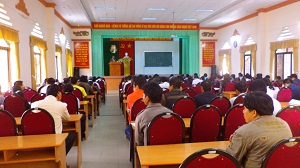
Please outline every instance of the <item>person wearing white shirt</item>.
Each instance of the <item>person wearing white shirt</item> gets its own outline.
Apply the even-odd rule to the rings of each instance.
[[[262,91],[266,93],[267,95],[267,86],[265,82],[261,79],[255,79],[257,80],[253,80],[250,84],[248,89],[252,92],[258,91]],[[279,101],[275,99],[270,96],[272,99],[274,108],[273,115],[275,115],[282,109],[281,105]]]
[[[167,89],[169,89],[169,83],[166,81],[168,81],[166,77],[161,77],[161,81],[159,85],[163,90],[163,91]]]
[[[265,78],[263,79],[267,86],[266,88],[267,90],[267,94],[271,97],[275,99],[277,99],[277,96],[280,89],[277,87],[273,86],[269,78]]]
[[[63,129],[62,120],[69,120],[70,116],[67,109],[67,104],[60,101],[62,97],[62,94],[58,85],[52,84],[50,85],[49,85],[46,92],[47,96],[42,100],[34,102],[31,104],[31,108],[36,108],[36,107],[45,109],[47,111],[51,114],[54,120],[55,126],[55,133],[57,134],[61,134]],[[76,138],[76,136],[74,132],[69,132],[68,136],[65,141],[66,143],[66,154],[68,153],[72,146]]]
[[[236,84],[234,85],[237,96],[231,98],[230,101],[232,107],[233,105],[233,104],[237,97],[241,95],[245,95],[245,93],[247,89],[247,87],[245,83],[243,82],[236,82],[238,83],[234,83]]]
[[[194,76],[194,78],[192,82],[192,85],[195,86],[199,83],[202,83],[204,81],[200,79],[199,78],[197,73],[195,73]]]

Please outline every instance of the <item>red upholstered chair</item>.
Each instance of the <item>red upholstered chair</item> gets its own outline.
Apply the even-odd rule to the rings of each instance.
[[[234,101],[233,105],[240,104],[244,104],[244,102],[245,94],[241,95],[239,95]]]
[[[186,96],[183,97],[178,99],[173,105],[172,111],[177,114],[181,116],[183,118],[190,118],[197,108],[197,106],[195,100],[193,98]]]
[[[141,98],[137,100],[136,100],[132,106],[131,112],[130,113],[131,117],[131,121],[134,121],[139,112],[140,112],[146,108],[148,106],[144,104],[146,103],[144,103],[142,98]]]
[[[83,95],[81,91],[80,90],[75,88],[73,92],[72,93],[81,101],[83,101]]]
[[[287,122],[292,132],[293,136],[300,136],[300,109],[298,107],[294,106],[287,106],[279,111],[276,115],[278,117],[282,119]]]
[[[54,120],[51,114],[45,110],[41,108],[33,108],[26,110],[22,116],[21,121],[22,134],[25,135],[29,135],[48,134],[55,134],[55,125]]]
[[[194,90],[196,93],[196,94],[200,94],[201,93],[201,89],[198,85],[196,86],[191,86],[190,88]]]
[[[229,100],[224,96],[220,95],[222,96],[218,96],[212,99],[213,100],[209,103],[217,107],[219,110],[222,116],[224,116],[229,109],[231,108],[231,104]]]
[[[152,119],[150,123],[148,124],[147,135],[147,145],[172,144],[182,143],[184,142],[185,134],[185,125],[182,119],[178,114],[166,112],[158,115]]]
[[[192,142],[203,142],[214,141],[218,140],[221,132],[221,127],[222,117],[220,112],[216,106],[212,105],[204,105],[200,107],[194,112],[194,113],[191,118],[190,129],[189,141]]]
[[[4,108],[4,110],[6,110],[10,112],[14,117],[21,117],[25,110],[24,102],[24,98],[21,97],[17,95],[13,94],[14,95],[8,95],[4,100],[4,104],[3,102]]]
[[[193,97],[197,94],[195,90],[189,87],[185,88],[182,90],[182,91],[188,94],[190,96],[188,97],[195,98]]]
[[[32,89],[28,89],[24,91],[24,98],[29,102],[31,102],[31,98],[38,92]]]
[[[66,103],[67,105],[67,107],[69,114],[77,114],[79,108],[78,105],[77,97],[74,94],[70,93],[65,93],[61,95],[63,96],[62,97],[61,101]]]
[[[219,149],[215,148],[208,148],[196,152],[187,157],[179,167],[180,168],[215,168],[219,167],[226,168],[241,168],[240,164],[239,163],[232,155],[228,153],[224,150]],[[205,157],[205,155],[210,155],[210,157]],[[211,157],[212,153],[214,157]]]
[[[6,91],[3,95],[4,97],[8,97],[7,96],[12,94],[12,92],[13,91],[10,90]]]
[[[264,159],[263,160],[261,168],[284,168],[282,167],[289,168],[295,168],[299,167],[300,153],[300,138],[290,137],[292,138],[287,138],[280,141],[273,146],[267,153]]]
[[[184,82],[181,83],[181,88],[184,89],[190,86],[186,83]]]
[[[277,100],[280,102],[289,102],[292,98],[292,91],[291,89],[287,87],[284,87],[280,89],[277,96]]]
[[[227,110],[229,111],[225,114],[224,121],[224,131],[222,135],[224,140],[229,140],[230,137],[234,132],[236,130],[241,126],[245,124],[246,124],[243,114],[243,110],[244,108],[243,104],[238,104]]]
[[[46,96],[46,94],[42,93],[37,93],[31,98],[30,102],[32,103],[36,101],[43,100]]]
[[[17,127],[15,119],[11,113],[5,110],[0,110],[0,137],[9,136],[13,136],[17,135]]]
[[[235,91],[235,86],[234,88],[235,83],[233,82],[229,82],[227,83],[226,84],[224,90],[225,91]]]
[[[131,94],[132,92],[133,94],[133,86],[131,85],[127,88],[126,93],[127,96]]]

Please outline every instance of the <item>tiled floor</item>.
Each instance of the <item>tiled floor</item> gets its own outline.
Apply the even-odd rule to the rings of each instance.
[[[101,104],[100,114],[102,115],[95,120],[95,124],[93,128],[89,127],[89,136],[87,140],[82,141],[82,168],[131,168],[132,164],[129,160],[129,141],[125,137],[124,131],[125,129],[124,119],[119,104],[118,91],[108,91],[106,98],[106,105]],[[72,168],[76,167],[77,150],[74,146],[69,153],[67,157],[67,164]]]

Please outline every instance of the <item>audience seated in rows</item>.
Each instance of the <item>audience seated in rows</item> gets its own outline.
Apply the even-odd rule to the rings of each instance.
[[[39,93],[43,93],[46,94],[47,88],[49,85],[54,84],[55,84],[55,79],[51,77],[49,78],[48,79],[47,77],[46,82],[44,86],[42,85]]]
[[[210,81],[208,80],[207,80],[201,83],[201,90],[202,90],[200,94],[197,94],[194,98],[196,102],[198,108],[199,107],[203,105],[208,104],[209,104],[213,98],[217,97],[217,95],[211,92],[211,88],[212,86]]]
[[[142,89],[143,86],[145,85],[146,81],[145,77],[142,75],[140,75],[133,78],[133,85],[134,89],[133,87],[134,92],[133,92],[127,96],[127,111],[129,112],[128,119],[129,123],[131,121],[131,117],[130,112],[135,101],[141,98],[143,98],[144,91]]]
[[[163,91],[167,89],[169,89],[169,83],[167,77],[162,77],[160,78],[161,80],[159,85],[163,90]]]
[[[252,92],[259,91],[264,91],[262,92],[267,93],[267,86],[265,82],[261,79],[255,79],[257,80],[253,80],[250,84],[248,89]],[[275,116],[281,109],[281,105],[279,101],[278,100],[271,97],[273,104],[273,115]]]
[[[71,78],[71,83],[74,88],[75,89],[79,89],[81,92],[83,97],[86,97],[87,95],[87,94],[84,88],[78,85],[79,81],[78,83],[78,77],[75,76]]]
[[[145,84],[143,88],[144,92],[144,96],[143,98],[144,102],[147,106],[145,110],[141,111],[137,116],[135,122],[135,127],[136,125],[135,132],[135,141],[137,145],[142,146],[147,144],[147,130],[149,122],[156,116],[165,112],[172,112],[171,110],[161,105],[160,101],[161,103],[162,90],[158,84],[157,82],[151,81]]]
[[[250,167],[256,168],[260,168],[265,155],[272,146],[282,139],[287,138],[292,136],[291,130],[286,122],[279,118],[272,115],[274,110],[274,109],[271,97],[266,94],[266,92],[258,91],[253,92],[249,93],[245,96],[244,105],[244,117],[247,124],[244,125],[237,129],[231,137],[230,139],[231,143],[226,150],[228,152],[235,157],[242,166],[247,168]],[[259,80],[254,80],[250,85],[255,81],[261,81]]]
[[[12,91],[13,94],[19,96],[21,99],[22,97],[23,103],[24,101],[24,106],[25,110],[31,109],[30,108],[30,106],[28,102],[24,97],[24,93],[22,87],[19,85],[17,84],[13,86]]]
[[[60,101],[62,97],[62,94],[59,86],[55,84],[52,84],[47,87],[47,91],[46,92],[47,96],[43,100],[37,101],[31,104],[31,108],[36,108],[36,107],[45,109],[46,110],[52,115],[55,123],[55,133],[58,134],[62,133],[63,126],[62,124],[62,120],[67,120],[71,117],[70,116],[67,109],[67,104]],[[74,132],[69,132],[69,133],[65,141],[66,143],[66,152],[67,154],[70,150],[76,138],[76,136]]]
[[[293,83],[295,82],[291,81],[293,80],[288,78],[284,80],[283,83],[284,87],[287,87],[291,89],[292,91],[292,99],[295,99],[300,100],[300,87]],[[295,78],[294,81],[296,80]]]
[[[92,85],[89,85],[87,76],[83,75],[81,75],[79,79],[79,81],[78,85],[83,87],[88,95],[93,95],[94,93],[92,92],[94,92],[91,86]]]
[[[291,79],[293,84],[297,85],[300,84],[300,78],[299,80],[296,74],[291,74],[290,76],[290,80]]]
[[[235,89],[236,93],[237,96],[233,97],[229,100],[231,104],[232,107],[234,103],[234,102],[238,96],[243,95],[245,95],[247,88],[246,84],[244,83],[246,82],[238,82],[234,84]]]
[[[263,79],[267,86],[267,94],[271,97],[275,99],[277,99],[277,95],[280,89],[277,87],[272,85],[272,84],[269,78],[265,78]]]
[[[180,90],[181,82],[181,80],[177,77],[173,77],[170,81],[170,83],[169,92],[162,95],[162,99],[161,104],[166,107],[170,109],[172,109],[173,104],[180,98],[185,97],[183,96],[188,96],[187,93],[184,92]]]

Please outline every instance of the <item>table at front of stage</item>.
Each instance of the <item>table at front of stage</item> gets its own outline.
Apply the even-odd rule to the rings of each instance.
[[[188,156],[197,151],[200,150],[207,148],[217,148],[225,150],[230,143],[229,141],[213,141],[215,142],[210,142],[190,143],[174,144],[164,145],[142,146],[137,146],[137,152],[138,156],[141,166],[143,166],[147,167],[147,168],[156,166],[167,167],[167,166],[178,167]]]
[[[71,114],[69,120],[64,120],[63,123],[63,132],[66,132],[75,131],[77,138],[77,167],[79,168],[81,166],[82,160],[82,154],[81,137],[81,129],[80,120],[82,116],[82,114]],[[20,126],[21,124],[21,117],[17,117],[15,118],[17,126]]]
[[[66,153],[65,140],[68,134],[64,133],[62,134],[48,134],[38,135],[16,136],[0,137],[0,167],[4,166],[6,168],[18,168],[29,167],[34,168],[41,167],[58,168],[56,167],[65,168],[66,166]]]

